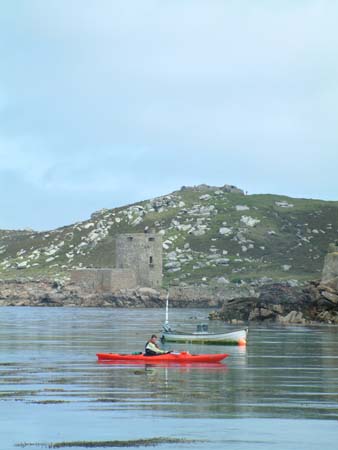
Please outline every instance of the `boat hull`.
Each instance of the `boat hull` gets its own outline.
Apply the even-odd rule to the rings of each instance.
[[[162,332],[161,340],[165,342],[188,343],[202,344],[219,345],[246,345],[247,335],[247,329],[243,329],[238,331],[226,333],[212,334],[214,333],[200,333],[198,332],[189,334],[170,332]]]
[[[117,361],[125,362],[127,361],[131,363],[135,362],[139,364],[139,362],[152,364],[161,363],[172,363],[176,364],[185,363],[214,363],[219,362],[229,356],[228,354],[205,354],[193,355],[188,352],[182,352],[180,353],[173,353],[163,354],[152,356],[146,356],[143,354],[128,354],[106,353],[98,353],[97,357],[100,362],[105,361]]]

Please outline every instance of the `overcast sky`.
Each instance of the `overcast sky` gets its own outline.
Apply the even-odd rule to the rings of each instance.
[[[94,210],[110,208],[165,194],[186,185],[205,183],[213,185],[233,184],[251,193],[275,193],[293,196],[338,200],[338,2],[327,0],[200,0],[4,0],[0,7],[0,229],[30,228],[45,230],[87,219]]]

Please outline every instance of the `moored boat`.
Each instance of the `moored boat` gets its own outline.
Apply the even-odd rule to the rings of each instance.
[[[224,353],[220,354],[191,354],[188,352],[181,352],[179,353],[168,353],[151,356],[147,356],[142,353],[134,354],[105,353],[98,353],[97,357],[100,362],[105,361],[119,361],[123,362],[127,361],[132,363],[134,362],[138,363],[140,362],[144,363],[153,364],[167,362],[179,364],[182,363],[213,363],[220,362],[230,355]]]
[[[164,330],[162,333],[161,340],[164,342],[189,343],[202,344],[212,344],[219,345],[217,344],[228,345],[246,345],[248,329],[243,329],[241,330],[224,333],[210,333],[206,331],[197,331],[193,333],[189,333],[170,331]]]
[[[207,324],[198,324],[196,332],[183,332],[172,330],[168,320],[169,300],[169,294],[168,292],[166,303],[166,314],[161,337],[162,342],[191,343],[197,344],[232,345],[236,345],[245,346],[247,341],[248,330],[247,328],[235,331],[222,333],[209,333]]]

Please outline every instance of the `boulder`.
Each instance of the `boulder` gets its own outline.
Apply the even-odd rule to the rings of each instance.
[[[171,251],[173,252],[169,252],[167,255],[167,259],[171,261],[176,261],[177,259],[177,255],[175,251]]]
[[[137,290],[137,292],[142,296],[144,296],[152,298],[158,298],[160,295],[160,293],[156,290],[152,288],[146,287],[142,287]]]
[[[338,304],[338,295],[334,293],[326,291],[322,291],[322,296],[333,303]]]
[[[218,265],[226,265],[228,264],[230,260],[227,258],[218,258],[214,260],[214,263]]]
[[[220,277],[217,279],[217,283],[222,285],[229,284],[230,282],[229,280],[224,277]]]
[[[280,323],[295,324],[304,324],[307,322],[306,321],[303,316],[303,314],[302,312],[293,310],[285,316],[279,316],[278,319]]]
[[[179,268],[181,264],[179,263],[181,262],[175,261],[171,261],[167,263],[163,266],[167,269]]]
[[[211,199],[211,195],[207,194],[205,194],[201,196],[200,195],[199,199],[202,200],[206,201]]]
[[[219,230],[219,234],[224,235],[226,236],[231,234],[232,233],[232,229],[228,227],[221,227]]]
[[[338,251],[336,251],[327,254],[324,261],[324,265],[322,273],[322,277],[321,280],[322,284],[330,284],[334,286],[334,288],[338,289],[338,282],[336,285],[335,283],[338,278]]]
[[[292,204],[287,203],[289,202],[283,201],[277,201],[275,202],[276,206],[283,208],[292,208],[295,206]]]
[[[242,216],[240,220],[243,224],[249,227],[253,227],[257,224],[261,222],[260,221],[259,219],[256,219],[250,216]]]
[[[200,236],[204,235],[206,233],[205,229],[201,228],[199,228],[197,229],[192,231],[192,234],[197,237]]]

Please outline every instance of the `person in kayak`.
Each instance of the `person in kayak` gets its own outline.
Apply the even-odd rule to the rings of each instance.
[[[161,354],[170,353],[163,350],[158,346],[157,341],[157,337],[154,333],[149,340],[147,342],[145,346],[145,356],[153,356]]]

